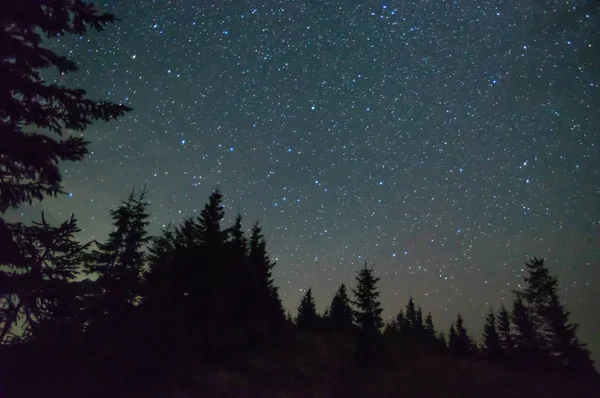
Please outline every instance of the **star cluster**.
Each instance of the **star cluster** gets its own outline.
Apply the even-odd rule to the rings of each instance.
[[[154,234],[164,225],[199,213],[211,190],[218,185],[226,196],[227,223],[241,212],[248,227],[256,218],[263,223],[271,253],[277,261],[275,275],[285,306],[294,311],[305,288],[312,287],[322,310],[341,281],[349,284],[355,270],[366,260],[381,274],[382,300],[390,317],[411,297],[433,314],[436,326],[446,329],[459,311],[478,336],[487,308],[512,301],[511,291],[521,286],[525,259],[534,255],[547,258],[551,271],[561,278],[562,295],[576,322],[582,322],[581,337],[598,353],[600,258],[600,146],[600,75],[595,59],[598,16],[578,12],[585,2],[524,0],[383,2],[248,0],[222,1],[156,0],[135,3],[116,1],[104,6],[123,20],[104,32],[52,41],[52,47],[80,62],[80,73],[55,78],[62,84],[85,87],[90,96],[128,104],[136,110],[115,123],[95,125],[84,134],[92,143],[87,161],[63,167],[68,196],[43,204],[59,220],[74,211],[87,238],[104,239],[110,227],[108,210],[135,185],[148,184]]]

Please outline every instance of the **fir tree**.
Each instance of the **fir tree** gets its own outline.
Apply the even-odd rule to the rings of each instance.
[[[443,331],[440,331],[437,336],[437,344],[440,348],[444,349],[448,347],[448,343],[446,335]]]
[[[410,326],[408,323],[403,311],[401,310],[400,310],[396,317],[395,321],[396,327],[400,335],[406,335],[408,334],[410,330]]]
[[[526,306],[521,297],[517,297],[513,302],[512,321],[515,327],[514,342],[516,353],[521,361],[531,360],[540,355],[540,349],[538,343],[539,340],[536,331],[535,326],[531,319],[529,310]]]
[[[384,324],[381,315],[382,311],[377,284],[381,278],[374,275],[374,270],[367,267],[366,261],[364,266],[356,275],[356,286],[353,292],[355,299],[353,303],[355,307],[355,321],[360,331],[355,354],[355,358],[361,366],[369,366],[380,360],[383,350],[380,330]]]
[[[412,332],[410,333],[414,333],[415,329],[415,326],[417,322],[417,314],[414,302],[412,297],[410,297],[405,310],[405,317],[404,315],[406,328]]]
[[[464,325],[464,321],[461,315],[459,313],[455,323],[450,329],[449,336],[449,346],[452,351],[457,355],[465,355],[473,350],[473,342],[469,335],[467,330]]]
[[[543,260],[535,257],[525,264],[529,275],[525,277],[526,287],[523,292],[517,292],[517,295],[527,303],[528,315],[536,333],[537,347],[548,352],[552,357],[557,358],[559,363],[570,368],[593,370],[593,363],[590,358],[590,353],[577,337],[577,331],[578,325],[569,322],[569,314],[560,302],[558,295],[558,279],[551,275]]]
[[[266,330],[274,331],[283,327],[285,319],[285,313],[279,296],[278,289],[273,279],[272,272],[275,263],[271,261],[266,249],[266,243],[260,226],[257,221],[253,226],[250,239],[249,250],[248,271],[250,276],[248,280],[251,285],[250,300],[254,300],[256,307],[252,310],[253,317],[260,319]]]
[[[483,339],[483,349],[487,355],[493,358],[498,358],[502,353],[502,347],[501,347],[499,335],[497,330],[496,317],[493,309],[491,309],[486,317],[486,321],[484,326]]]
[[[350,300],[347,294],[345,285],[341,284],[333,298],[329,310],[329,316],[327,317],[331,326],[334,331],[347,331],[351,329],[353,325],[353,312],[351,306]]]
[[[63,193],[62,180],[58,165],[63,161],[80,161],[87,153],[87,142],[79,136],[65,136],[69,132],[81,132],[95,120],[111,120],[123,115],[131,108],[107,102],[98,102],[87,99],[85,91],[48,83],[41,78],[41,70],[54,69],[62,75],[78,70],[76,62],[42,46],[44,40],[67,34],[84,35],[90,26],[99,31],[117,19],[111,14],[100,14],[94,5],[80,0],[68,2],[1,2],[0,11],[2,22],[0,29],[0,74],[2,81],[0,88],[0,177],[0,214],[19,206]],[[32,284],[43,273],[32,269],[40,267],[31,265],[32,251],[24,247],[37,245],[40,231],[57,233],[55,237],[44,237],[43,241],[64,241],[65,231],[73,228],[73,219],[53,229],[45,222],[27,227],[22,224],[11,224],[0,216],[0,307],[3,313],[0,342],[6,337],[20,312],[36,306],[35,302],[42,296],[48,296],[50,292],[43,291],[49,284]],[[37,277],[23,277],[32,273],[36,273]]]
[[[18,223],[7,225],[8,230],[15,239],[14,242],[20,254],[20,261],[0,271],[0,301],[2,305],[0,312],[0,343],[4,343],[11,338],[30,337],[55,345],[59,339],[64,342],[83,331],[83,304],[80,293],[80,284],[74,281],[82,271],[80,266],[87,245],[82,245],[75,240],[75,236],[80,230],[73,216],[59,227],[51,227],[42,213],[42,220],[29,225]],[[20,336],[10,333],[19,321],[20,332],[25,334]]]
[[[429,312],[425,318],[424,331],[426,339],[431,342],[435,341],[435,330],[431,313]]]
[[[62,138],[67,131],[84,131],[94,120],[101,119],[107,121],[121,116],[130,109],[124,105],[88,100],[83,89],[72,89],[56,84],[50,84],[43,80],[40,72],[45,69],[53,68],[62,75],[79,70],[77,63],[42,46],[44,40],[66,34],[85,35],[89,26],[101,31],[107,24],[117,21],[114,16],[106,13],[100,14],[94,5],[80,0],[66,2],[3,2],[1,9],[2,25],[0,32],[0,74],[3,80],[0,96],[6,100],[0,101],[0,157],[2,165],[2,177],[0,181],[0,214],[12,207],[62,193],[61,176],[57,165],[61,161],[80,161],[87,153],[87,143],[81,136],[70,136]]]
[[[502,305],[498,314],[497,324],[497,328],[499,343],[502,349],[504,356],[511,358],[514,353],[514,340],[512,331],[510,314],[506,309],[504,305]]]
[[[93,317],[96,321],[101,322],[108,317],[123,316],[134,306],[138,304],[140,298],[142,278],[146,259],[144,248],[150,239],[147,234],[148,220],[149,216],[146,210],[148,204],[145,199],[146,191],[142,190],[137,194],[132,190],[127,200],[122,202],[120,206],[110,212],[113,222],[114,230],[110,232],[107,242],[103,244],[96,242],[97,248],[90,253],[87,259],[88,272],[98,275],[96,283],[98,289]]]
[[[363,268],[356,274],[356,288],[352,290],[355,297],[353,303],[356,307],[355,316],[356,323],[363,332],[372,333],[378,332],[384,325],[381,315],[382,311],[377,284],[380,279],[380,277],[374,275],[374,269],[368,268],[366,262]]]
[[[310,330],[314,331],[318,329],[319,323],[319,316],[317,312],[316,307],[312,293],[312,289],[310,287],[306,292],[302,298],[299,306],[297,311],[297,315],[295,321],[297,327],[301,330]]]
[[[425,337],[424,332],[424,328],[422,310],[420,306],[419,305],[417,312],[416,311],[415,323],[413,328],[414,330],[413,331],[417,339],[420,341],[424,340]]]

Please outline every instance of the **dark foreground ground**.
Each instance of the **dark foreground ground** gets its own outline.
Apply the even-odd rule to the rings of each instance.
[[[332,336],[298,333],[292,339],[269,350],[260,350],[216,363],[173,368],[168,383],[157,381],[163,370],[154,375],[145,374],[142,381],[126,380],[121,370],[114,372],[116,379],[105,378],[99,368],[82,370],[77,374],[65,375],[62,382],[50,375],[51,367],[46,364],[28,372],[5,372],[12,367],[5,362],[3,375],[12,374],[9,380],[0,380],[0,388],[0,398],[94,398],[98,397],[163,398],[227,397],[232,398],[297,398],[354,397],[493,398],[600,398],[600,382],[575,375],[551,374],[533,369],[524,370],[496,364],[479,358],[457,358],[445,352],[413,344],[398,345],[388,344],[385,350],[383,363],[376,368],[360,369],[352,359],[354,348],[352,340]],[[60,363],[64,362],[59,356],[52,356]],[[19,355],[24,363],[29,360]]]
[[[184,385],[159,394],[166,398],[215,397],[277,397],[281,398],[370,397],[445,397],[478,398],[487,397],[518,398],[523,397],[564,398],[600,398],[600,384],[573,376],[539,373],[513,369],[477,359],[458,358],[421,347],[397,347],[387,350],[390,358],[386,364],[374,369],[361,369],[351,366],[352,345],[339,339],[299,334],[297,346],[292,349],[280,349],[275,352],[257,354],[227,366],[206,366],[197,370],[196,377]]]

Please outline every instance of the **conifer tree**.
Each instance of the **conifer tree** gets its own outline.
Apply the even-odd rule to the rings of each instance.
[[[355,320],[359,330],[357,346],[356,345],[355,360],[362,366],[369,366],[380,360],[383,352],[380,330],[384,324],[381,316],[382,312],[382,308],[379,299],[379,293],[377,285],[381,277],[376,276],[373,269],[368,267],[365,261],[364,267],[355,275],[356,287],[352,290],[356,300],[352,302],[355,307]]]
[[[342,283],[336,292],[329,308],[329,314],[328,319],[333,330],[336,331],[349,331],[353,325],[353,312],[351,306],[350,300],[347,294],[345,285]]]
[[[301,330],[310,330],[314,331],[318,329],[319,323],[319,316],[317,312],[316,307],[312,293],[312,288],[309,288],[306,292],[302,298],[299,306],[297,311],[297,315],[295,321],[297,327]]]
[[[442,331],[440,331],[437,336],[437,344],[438,344],[440,348],[444,349],[448,347],[448,340],[445,333]]]
[[[533,359],[541,354],[538,342],[539,341],[534,324],[531,319],[529,310],[523,301],[518,295],[513,304],[512,321],[515,327],[514,340],[513,338],[516,353],[521,361]]]
[[[431,342],[435,341],[435,330],[431,313],[429,312],[425,318],[424,331],[426,339]]]
[[[413,331],[417,339],[420,341],[424,340],[425,337],[424,332],[424,328],[422,310],[420,306],[419,306],[416,313],[415,322],[413,329],[415,329]]]
[[[410,330],[410,326],[409,326],[406,318],[403,311],[401,310],[400,310],[396,317],[395,321],[396,327],[400,335],[406,335],[408,334]]]
[[[493,309],[491,309],[486,317],[486,321],[484,325],[483,340],[483,349],[486,354],[493,358],[498,358],[502,353],[502,349],[499,336],[497,329],[496,322],[496,317]]]
[[[499,310],[497,323],[498,335],[499,342],[505,357],[511,358],[514,353],[514,345],[512,328],[510,315],[503,304]]]
[[[379,331],[384,325],[381,315],[382,311],[377,284],[380,278],[374,274],[373,268],[368,268],[365,261],[364,267],[356,274],[356,288],[352,290],[355,297],[353,303],[356,307],[355,314],[355,319],[357,324],[362,331],[371,334]]]
[[[5,343],[8,339],[16,337],[43,339],[48,343],[57,344],[56,338],[64,341],[83,331],[83,306],[80,293],[80,284],[75,281],[82,271],[80,265],[87,246],[78,243],[74,236],[80,231],[74,216],[58,227],[51,227],[42,213],[42,220],[29,225],[18,223],[7,225],[7,230],[16,238],[14,242],[21,257],[20,262],[0,272],[0,301],[1,305],[0,316],[0,343]],[[26,334],[20,336],[10,334],[19,321],[19,328]]]
[[[84,35],[90,26],[99,31],[116,20],[112,14],[100,14],[93,4],[79,0],[67,2],[19,2],[5,1],[0,3],[1,24],[0,29],[0,99],[0,215],[9,209],[63,193],[62,180],[58,166],[61,161],[80,161],[87,153],[87,142],[79,136],[65,135],[71,132],[81,132],[94,121],[115,119],[131,109],[127,107],[107,102],[98,102],[88,99],[84,90],[67,88],[58,84],[49,84],[41,78],[41,70],[54,69],[61,74],[77,71],[78,66],[74,61],[43,46],[43,40],[66,34]],[[44,237],[44,241],[64,241],[65,231],[75,228],[72,219],[57,228],[50,227],[45,221],[30,228],[18,223],[13,225],[0,216],[0,307],[3,313],[0,341],[4,340],[15,321],[15,316],[28,307],[35,307],[34,302],[51,293],[44,290],[49,284],[30,285],[40,277],[24,278],[33,271],[31,261],[33,253],[24,246],[37,245],[38,232],[42,231],[57,233],[54,238]],[[29,305],[23,303],[26,294]]]
[[[467,330],[464,325],[464,321],[461,315],[459,313],[455,323],[450,329],[449,336],[449,346],[452,351],[457,355],[465,355],[473,350],[473,342],[469,335]]]
[[[110,232],[107,242],[103,244],[96,242],[97,249],[93,250],[87,257],[88,272],[99,275],[95,282],[98,289],[92,316],[96,322],[101,322],[108,317],[123,316],[135,306],[140,301],[141,285],[146,257],[144,250],[145,246],[149,241],[147,230],[149,216],[146,210],[148,203],[144,198],[147,192],[144,188],[137,195],[133,189],[125,201],[116,209],[109,211],[113,220],[114,230]]]
[[[410,330],[411,334],[414,334],[415,326],[417,322],[417,314],[414,302],[412,297],[410,297],[405,310],[405,324],[408,330]]]
[[[570,323],[569,314],[560,302],[558,295],[558,279],[551,275],[543,260],[535,257],[525,264],[529,275],[525,277],[526,287],[524,291],[516,293],[527,305],[528,313],[530,321],[533,325],[536,335],[537,347],[548,352],[553,358],[557,358],[561,364],[570,368],[589,371],[594,367],[585,344],[581,343],[577,337],[577,331],[578,325]]]
[[[108,24],[117,21],[112,14],[98,12],[94,5],[80,0],[66,2],[3,2],[0,11],[2,18],[2,26],[0,30],[0,74],[3,80],[0,93],[0,154],[3,175],[0,181],[0,213],[5,212],[8,208],[63,193],[58,165],[59,161],[80,161],[87,153],[87,143],[81,136],[69,136],[62,139],[66,132],[84,130],[95,120],[101,119],[107,121],[121,116],[130,109],[124,105],[88,100],[83,89],[72,89],[56,84],[50,84],[43,80],[40,72],[45,69],[54,69],[62,75],[79,70],[77,63],[42,46],[44,40],[67,34],[84,35],[90,26],[100,31]]]

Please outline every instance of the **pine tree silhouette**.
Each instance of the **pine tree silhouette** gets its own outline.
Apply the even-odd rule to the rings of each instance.
[[[74,281],[82,271],[80,264],[87,245],[83,245],[75,240],[75,235],[80,231],[74,216],[57,228],[50,226],[42,213],[42,220],[29,226],[19,223],[7,225],[7,229],[13,236],[21,238],[15,241],[23,261],[0,272],[1,299],[3,304],[0,314],[0,342],[4,343],[10,338],[18,337],[9,333],[20,319],[19,327],[26,333],[21,337],[41,340],[49,344],[66,343],[70,337],[76,340],[76,335],[83,331],[82,304],[80,293],[80,283]]]
[[[400,310],[396,317],[395,321],[396,327],[398,331],[401,336],[406,336],[410,331],[410,324],[408,323],[403,311],[401,310]]]
[[[514,301],[512,314],[511,318],[515,328],[514,338],[515,352],[520,361],[530,361],[537,358],[541,355],[540,348],[538,344],[539,339],[534,324],[531,319],[530,312],[523,301],[522,297],[517,297]]]
[[[67,88],[56,84],[49,84],[42,79],[40,73],[43,69],[54,68],[61,74],[77,71],[78,67],[75,62],[42,46],[43,40],[66,34],[85,35],[89,26],[101,31],[108,24],[117,21],[113,14],[100,14],[92,4],[77,0],[67,2],[28,2],[24,4],[4,1],[0,9],[3,22],[0,31],[0,75],[3,79],[0,96],[0,148],[4,176],[0,181],[0,214],[9,208],[62,193],[61,176],[58,167],[60,161],[80,161],[87,153],[87,142],[78,136],[61,137],[68,131],[82,131],[97,119],[110,120],[121,116],[131,109],[123,105],[88,100],[84,90]]]
[[[502,305],[498,313],[497,326],[499,342],[503,352],[504,356],[508,358],[512,358],[514,354],[514,338],[512,330],[511,318],[509,313],[506,309],[504,305]]]
[[[87,142],[77,135],[63,138],[68,131],[82,131],[94,121],[99,119],[107,121],[121,116],[131,109],[126,106],[88,100],[83,89],[71,89],[55,84],[48,84],[40,77],[43,69],[53,68],[63,75],[79,69],[75,62],[42,46],[43,40],[66,34],[84,35],[90,26],[99,31],[117,19],[111,14],[100,14],[93,4],[75,0],[70,2],[1,2],[0,9],[2,20],[0,31],[0,74],[2,81],[0,88],[0,156],[2,167],[0,182],[0,214],[27,203],[64,193],[58,164],[62,161],[80,161],[87,153]],[[62,240],[73,220],[68,221],[57,228],[51,228],[45,221],[29,228],[21,224],[11,224],[0,216],[0,306],[3,310],[0,342],[5,338],[16,320],[14,317],[27,307],[36,307],[35,301],[51,293],[43,291],[49,284],[32,285],[39,275],[34,278],[17,277],[17,274],[30,274],[32,270],[28,262],[33,254],[30,250],[24,252],[24,245],[36,245],[35,241],[27,243],[27,239],[38,239],[36,230],[57,233],[55,238],[45,237],[45,241]]]
[[[469,335],[467,330],[464,325],[464,321],[461,315],[458,313],[455,324],[452,325],[449,332],[449,346],[453,353],[457,355],[463,355],[467,354],[473,350],[473,342]]]
[[[428,342],[435,342],[436,336],[435,330],[431,313],[429,312],[426,317],[425,319],[424,330],[425,337]]]
[[[339,332],[348,331],[353,327],[353,313],[350,300],[347,294],[345,285],[341,284],[333,298],[329,310],[329,315],[327,318],[333,331]]]
[[[420,306],[419,306],[417,311],[416,314],[414,328],[414,333],[418,341],[423,341],[425,338],[423,319],[422,310]]]
[[[295,322],[299,330],[309,330],[314,331],[318,329],[320,323],[319,316],[317,312],[316,307],[312,293],[312,288],[309,288],[306,292],[302,298],[299,306],[297,312]]]
[[[274,282],[272,271],[275,263],[271,261],[266,249],[266,242],[262,234],[262,229],[257,221],[253,226],[250,239],[248,267],[248,283],[250,290],[244,299],[255,304],[250,313],[254,323],[259,323],[262,331],[262,337],[281,331],[285,323],[285,313],[279,296],[278,289]]]
[[[577,337],[577,331],[578,325],[569,322],[569,314],[560,302],[557,291],[558,287],[558,279],[551,275],[545,264],[543,259],[534,257],[525,264],[529,275],[525,278],[526,286],[524,292],[516,292],[518,297],[526,303],[530,320],[536,332],[537,346],[542,350],[546,351],[562,365],[569,368],[593,374],[593,362],[586,347]]]
[[[492,308],[486,317],[486,321],[484,325],[483,340],[483,349],[486,354],[492,358],[497,358],[501,356],[503,351],[502,350],[502,345],[501,347],[499,335],[497,329],[497,322],[495,314]]]
[[[384,324],[382,317],[382,308],[379,299],[379,293],[377,285],[381,277],[376,276],[373,269],[367,267],[366,261],[364,267],[355,275],[356,287],[352,290],[355,298],[352,302],[355,307],[355,321],[360,331],[356,349],[355,358],[361,366],[369,366],[381,359],[382,349],[381,335],[380,330]]]
[[[103,323],[109,318],[113,319],[113,324],[124,318],[140,300],[142,279],[146,257],[144,250],[145,246],[149,241],[147,230],[149,216],[146,209],[148,204],[145,198],[147,192],[144,188],[137,195],[133,189],[128,198],[116,209],[110,211],[115,229],[110,232],[106,243],[96,243],[97,248],[87,255],[86,262],[89,273],[99,275],[95,282],[97,290],[96,295],[93,299],[92,321],[96,326]]]
[[[417,321],[417,314],[414,301],[412,297],[410,297],[405,309],[405,313],[404,315],[406,328],[409,330],[411,335],[414,335],[415,330]]]

